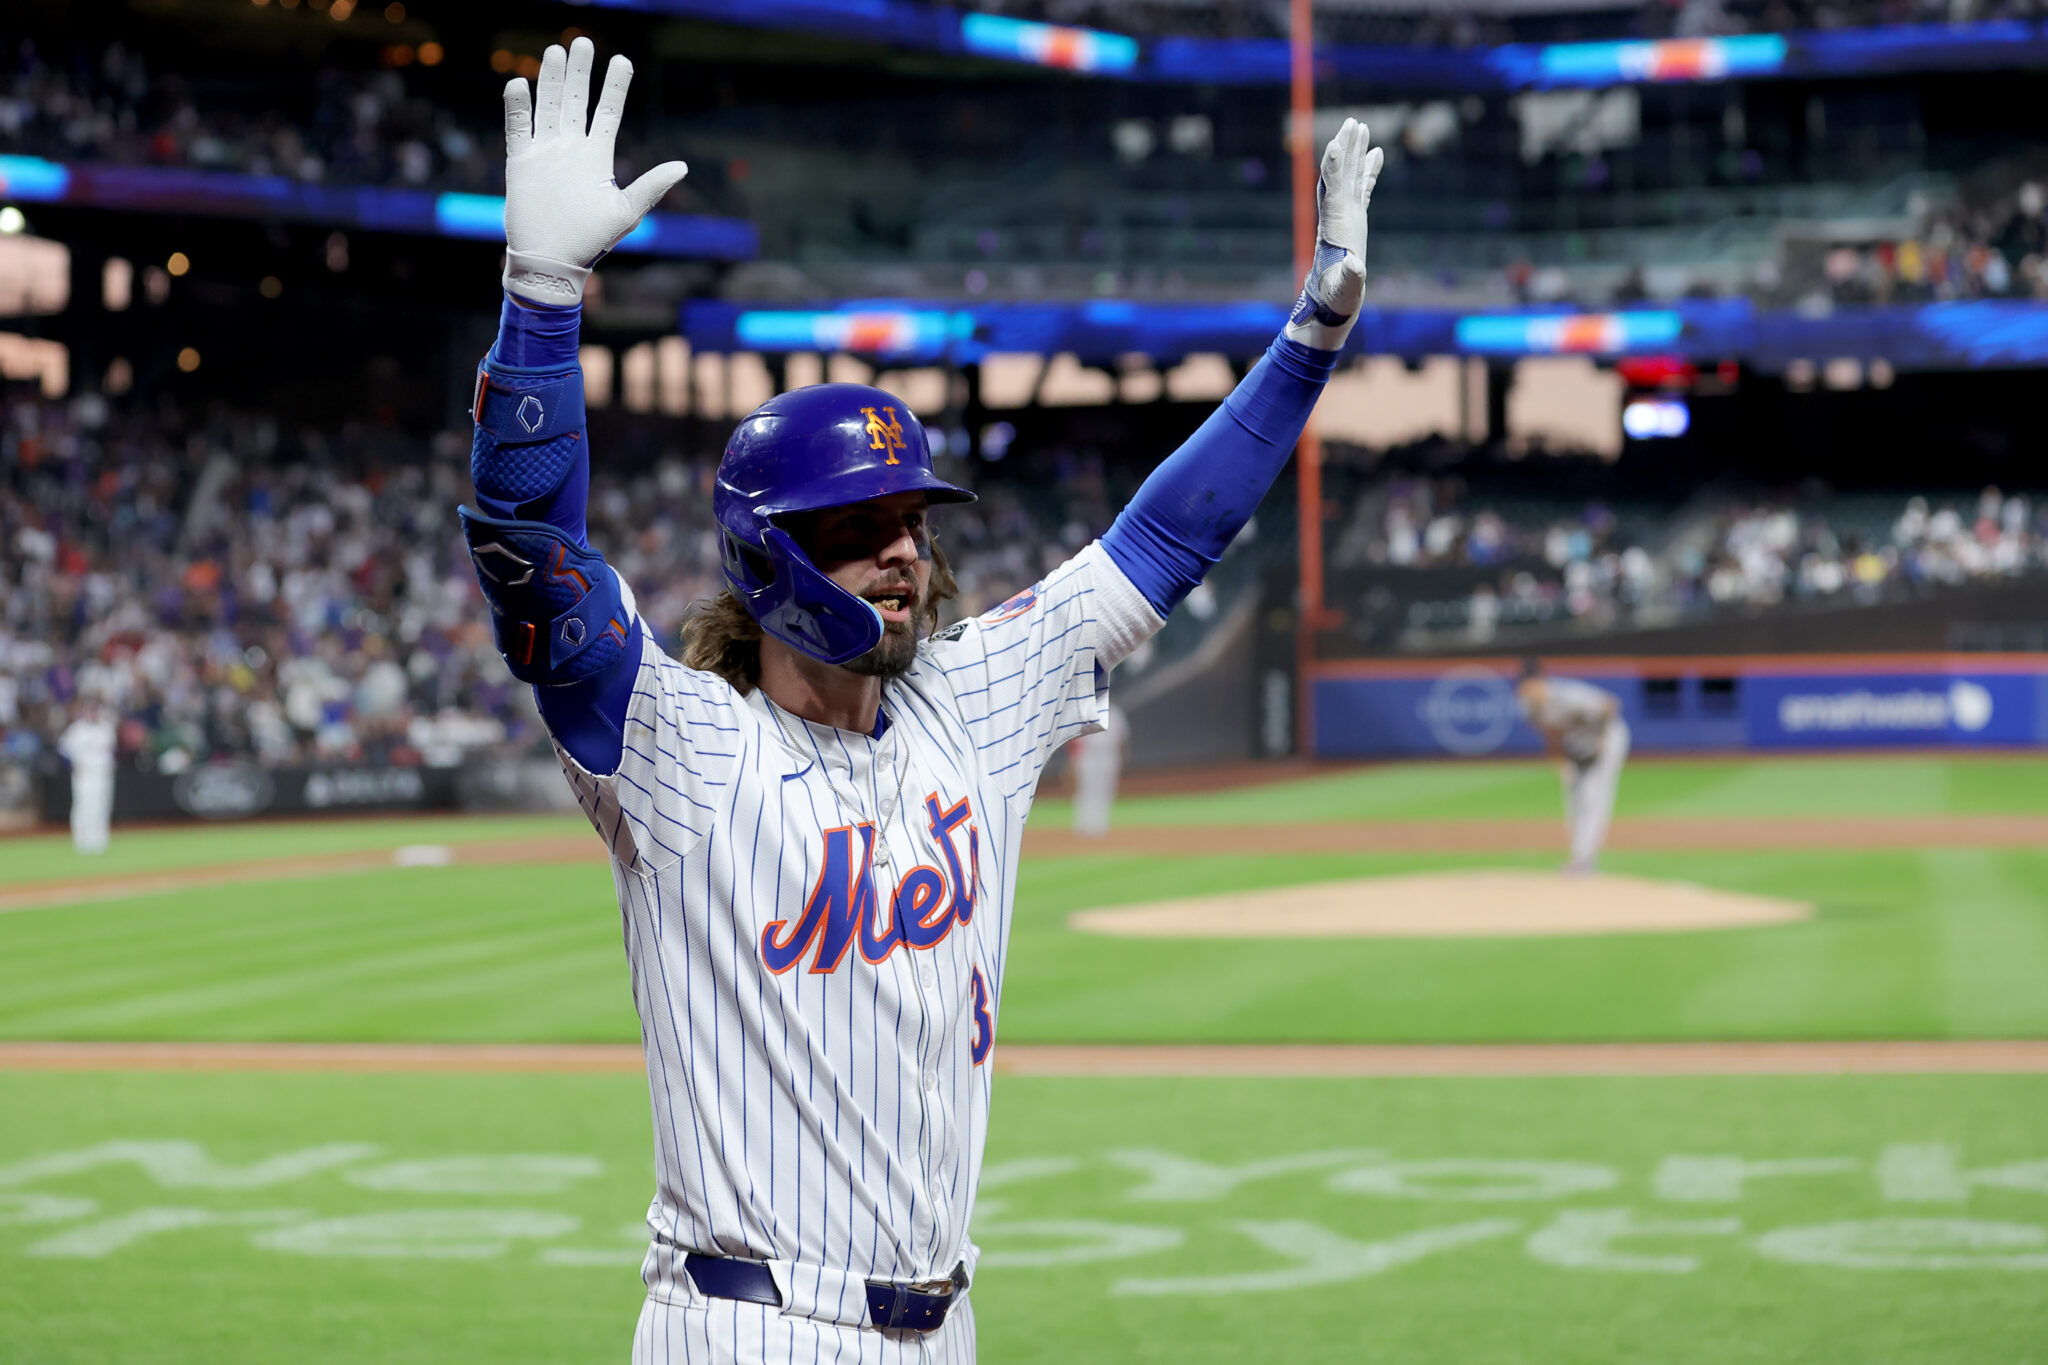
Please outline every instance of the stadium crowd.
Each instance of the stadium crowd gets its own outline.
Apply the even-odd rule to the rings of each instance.
[[[0,75],[0,150],[60,160],[191,167],[287,177],[302,181],[408,185],[502,193],[502,156],[491,129],[466,126],[447,110],[407,90],[402,74],[393,70],[353,73],[324,67],[316,79],[289,92],[264,90],[258,82],[236,92],[212,86],[202,90],[184,78],[154,71],[145,57],[117,42],[68,62],[24,40]]]
[[[267,418],[224,410],[190,421],[170,407],[116,406],[90,393],[63,403],[18,393],[0,407],[0,764],[35,767],[86,698],[105,703],[117,718],[120,762],[172,772],[216,756],[241,756],[269,764],[454,765],[468,753],[528,750],[545,743],[529,694],[504,671],[452,512],[467,493],[467,432],[450,430],[425,440],[371,427],[289,432]],[[1336,569],[1469,570],[1452,601],[1437,587],[1400,598],[1407,626],[1486,639],[1508,623],[1573,621],[1592,628],[1723,608],[1806,600],[1881,601],[1899,585],[1951,585],[2048,569],[2048,502],[1989,488],[1973,500],[1844,498],[1639,507],[1476,498],[1460,479],[1397,476],[1360,489],[1331,546]],[[1136,475],[1083,448],[1045,447],[980,472],[981,503],[949,510],[938,526],[962,587],[947,620],[986,611],[1102,531]],[[716,451],[667,449],[636,473],[597,470],[590,495],[591,536],[635,586],[643,616],[671,650],[688,606],[721,586],[709,496]]]
[[[267,76],[201,82],[154,69],[142,54],[118,43],[60,54],[24,40],[0,69],[0,150],[61,160],[191,167],[323,182],[502,192],[498,129],[471,111],[462,117],[428,97],[416,70],[323,68],[315,79],[274,88]],[[1567,303],[1595,306],[1742,292],[1772,304],[1845,305],[1961,298],[2048,297],[2048,191],[2016,171],[1992,197],[1921,213],[1913,231],[1896,239],[1823,242],[1812,254],[1760,260],[1747,273],[1670,264],[1629,271],[1564,269],[1556,261],[1522,260],[1503,266],[1421,265],[1417,240],[1389,235],[1377,273],[1378,296],[1387,302],[1488,304]],[[1035,262],[1052,239],[1054,259],[1106,267],[1122,256],[1189,267],[1207,248],[1207,226],[1187,219],[1190,186],[1210,195],[1219,224],[1280,183],[1261,160],[1257,178],[1239,177],[1236,162],[1222,163],[1119,196],[1110,190],[1138,183],[1110,139],[1097,149],[1099,165],[1069,146],[1058,159],[1079,177],[1088,220],[1075,205],[1063,211],[1070,232],[1021,231],[967,210],[960,233],[977,244],[967,263]],[[694,174],[671,194],[670,208],[754,216],[772,250],[892,253],[890,232],[865,221],[864,189],[833,213],[793,212],[748,165],[775,146],[808,149],[818,130],[800,116],[754,128],[734,143],[710,133],[691,149]],[[1627,147],[1588,158],[1551,155],[1545,164],[1606,166],[1601,180],[1533,196],[1591,202],[1623,182],[1656,183],[1653,164],[1620,174]],[[648,160],[629,133],[620,148],[622,178]],[[1105,234],[1093,217],[1112,202],[1125,227]],[[1135,5],[1132,16],[1180,11],[1169,5]],[[1161,212],[1175,225],[1170,232],[1143,228]],[[914,239],[926,254],[943,245],[929,234]],[[1257,6],[1224,7],[1228,12],[1255,16]]]
[[[2048,186],[2029,180],[1982,208],[1951,210],[1930,215],[1917,235],[1868,243],[1836,243],[1821,260],[1826,296],[1831,302],[1855,305],[2005,297],[2048,298]]]
[[[1502,624],[1570,620],[1601,628],[1652,617],[1668,619],[1719,609],[1824,600],[1873,605],[1900,588],[1956,586],[2048,570],[2048,501],[1987,486],[1973,499],[1907,498],[1903,507],[1864,495],[1794,500],[1719,500],[1678,508],[1615,507],[1598,501],[1567,509],[1526,502],[1470,500],[1458,479],[1390,479],[1363,497],[1334,544],[1332,563],[1339,568],[1490,569],[1457,600],[1430,600],[1425,593],[1404,604],[1412,627],[1450,627],[1484,641]]]
[[[172,772],[219,754],[290,763],[454,764],[467,750],[527,747],[542,738],[529,694],[504,671],[453,513],[468,491],[466,431],[445,431],[427,443],[373,428],[287,433],[267,419],[229,412],[189,425],[172,409],[119,410],[89,394],[66,403],[17,396],[0,409],[0,759],[27,768],[46,752],[84,697],[101,700],[117,714],[120,761]],[[721,587],[710,503],[711,458],[671,453],[641,475],[597,474],[591,490],[591,535],[636,588],[642,615],[672,649],[686,608]],[[1032,581],[1101,529],[1107,503],[1078,479],[1075,494],[1041,514],[1028,494],[996,483],[976,506],[950,510],[939,526],[963,587],[950,617],[980,612]]]

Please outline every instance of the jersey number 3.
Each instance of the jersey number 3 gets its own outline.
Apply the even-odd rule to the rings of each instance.
[[[970,982],[972,998],[972,1031],[970,1039],[970,1054],[974,1065],[978,1066],[985,1062],[992,1051],[994,1029],[987,986],[979,967],[974,967]]]

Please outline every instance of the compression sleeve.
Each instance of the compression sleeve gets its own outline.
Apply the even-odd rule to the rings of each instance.
[[[1277,338],[1260,361],[1202,426],[1154,470],[1101,539],[1104,549],[1163,618],[1199,583],[1251,516],[1285,464],[1338,360],[1339,352],[1313,349],[1284,338]]]
[[[503,300],[499,333],[489,358],[507,367],[531,369],[540,372],[557,372],[575,367],[578,361],[581,305],[549,306],[517,300],[508,293]]]
[[[498,337],[479,370],[473,416],[472,474],[479,509],[489,521],[464,521],[496,549],[477,563],[498,624],[512,623],[500,640],[515,674],[534,684],[535,699],[552,735],[587,772],[602,775],[615,772],[621,760],[624,723],[646,642],[628,589],[587,542],[589,460],[578,350],[581,306],[553,307],[516,300],[508,293],[503,302]],[[543,631],[553,652],[562,652],[553,637],[568,626],[568,615],[577,615],[574,639],[600,642],[609,620],[620,619],[623,647],[594,671],[534,656]],[[529,571],[519,588],[553,581],[577,584],[583,596],[508,612],[517,570]],[[548,530],[568,540],[560,557],[544,558]],[[548,577],[533,581],[531,565],[538,565]]]
[[[636,618],[625,651],[602,672],[586,680],[560,686],[535,686],[536,703],[551,733],[586,772],[602,777],[616,772],[623,756],[623,728],[638,675],[643,650],[648,646],[644,632]]]
[[[564,532],[577,546],[587,546],[588,459],[582,374],[577,361],[581,306],[550,307],[520,302],[508,294],[503,301],[498,337],[479,370],[472,415],[476,424],[472,452],[472,474],[479,510],[491,517],[545,522]]]

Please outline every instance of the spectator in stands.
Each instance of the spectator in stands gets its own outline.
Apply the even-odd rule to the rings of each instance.
[[[95,394],[60,404],[22,393],[0,405],[0,764],[30,765],[47,752],[81,701],[104,705],[114,720],[117,763],[174,772],[211,759],[237,757],[274,765],[309,762],[455,765],[467,754],[541,742],[529,692],[508,676],[475,602],[475,576],[442,522],[466,483],[467,434],[447,431],[427,443],[376,430],[281,434],[268,419],[232,414],[194,423],[167,409],[115,410]],[[983,500],[941,523],[963,591],[956,610],[977,614],[1052,567],[1045,561],[1098,535],[1128,490],[1109,487],[1098,456],[1056,449],[1038,454],[1057,485],[983,483]],[[641,612],[659,632],[673,633],[688,603],[712,593],[721,577],[709,506],[713,460],[672,453],[637,475],[600,470],[591,484],[590,523],[618,551],[620,571],[640,587]]]
[[[425,96],[418,68],[347,72],[328,67],[308,81],[267,72],[199,85],[160,71],[118,43],[73,61],[23,42],[0,72],[0,150],[74,161],[193,167],[338,184],[373,184],[492,193],[502,190],[496,128],[469,124]],[[943,230],[909,198],[893,222],[877,216],[868,174],[850,174],[862,188],[823,205],[810,179],[796,200],[757,180],[747,192],[748,145],[817,150],[824,114],[766,106],[749,109],[745,131],[707,130],[692,178],[674,192],[673,205],[750,215],[761,227],[766,256],[793,264],[830,238],[865,261],[921,264],[959,280],[971,262],[974,293],[987,289],[999,256],[1026,282],[1039,266],[1086,264],[1089,278],[1179,294],[1178,270],[1134,270],[1137,261],[1193,266],[1218,259],[1214,233],[1254,244],[1241,226],[1281,189],[1262,162],[1164,150],[1141,157],[1147,169],[1174,168],[1164,181],[1146,182],[1100,139],[1098,163],[1055,141],[1036,150],[1059,161],[1067,197],[1032,198],[1026,214],[942,211]],[[1557,302],[1599,307],[1747,291],[1779,303],[1851,304],[2048,296],[2048,228],[2041,185],[2010,185],[1992,202],[1926,215],[1900,240],[1843,242],[1793,272],[1790,261],[1646,268],[1520,261],[1507,267],[1424,268],[1412,247],[1375,268],[1381,301],[1489,306]],[[1738,32],[1785,23],[1812,25],[1922,17],[1904,0],[1825,0],[1767,7],[1754,0],[1687,0],[1621,14],[1517,15],[1512,23],[1573,26],[1642,22],[1654,31]],[[1271,29],[1271,5],[1137,3],[1133,0],[978,0],[973,7],[1149,33],[1190,31],[1251,36]],[[1467,45],[1540,35],[1510,32],[1496,12],[1450,6],[1399,14],[1350,5],[1318,12],[1319,36],[1328,41]],[[1564,206],[1575,223],[1580,205],[1609,193],[1649,191],[1662,163],[1645,149],[1611,146],[1595,156],[1550,155],[1562,181],[1522,183],[1519,207]],[[921,154],[982,162],[968,119],[932,116]],[[1453,137],[1422,139],[1419,112],[1405,126],[1402,157],[1418,172],[1437,146],[1472,148]],[[2039,9],[1997,1],[1964,7],[1980,17]],[[943,261],[948,241],[974,243],[970,262]],[[1172,138],[1143,132],[1144,147],[1171,147]],[[1505,216],[1510,199],[1469,207]],[[1726,169],[1712,175],[1750,185],[1755,177]],[[1156,117],[1123,123],[1165,130],[1170,120]],[[1445,127],[1467,126],[1440,100]],[[1153,230],[1162,214],[1175,225],[1163,238]],[[902,169],[891,160],[873,168],[888,178]],[[1208,200],[1201,221],[1190,221],[1191,205]],[[1729,166],[1760,156],[1745,148]]]
[[[2029,498],[1990,487],[1962,506],[1933,506],[1925,496],[1911,496],[1893,520],[1870,520],[1865,500],[1843,505],[1758,502],[1679,522],[1663,509],[1636,509],[1625,519],[1604,504],[1590,503],[1575,515],[1529,514],[1507,504],[1482,505],[1467,514],[1461,481],[1394,476],[1356,494],[1352,519],[1332,541],[1331,564],[1339,569],[1381,565],[1389,570],[1494,569],[1456,602],[1410,599],[1404,603],[1411,629],[1453,628],[1469,643],[1486,643],[1513,625],[1568,621],[1589,631],[1713,610],[1770,608],[1789,601],[1877,603],[1898,586],[1985,581],[2048,569],[2048,527]],[[1383,577],[1379,590],[1400,581]]]

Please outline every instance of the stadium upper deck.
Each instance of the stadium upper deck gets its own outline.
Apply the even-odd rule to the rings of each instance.
[[[1974,0],[1936,4],[1921,0],[1684,0],[1680,3],[1591,0],[1465,0],[1459,3],[1322,0],[1313,16],[1321,71],[1395,86],[1487,90],[1668,81],[1715,81],[1729,76],[1836,75],[1876,71],[2006,68],[2040,63],[2047,48],[2038,0]],[[883,0],[851,6],[826,0],[595,0],[618,8],[1043,67],[1109,79],[1256,84],[1287,80],[1287,5],[1208,0],[966,0],[959,5]]]

